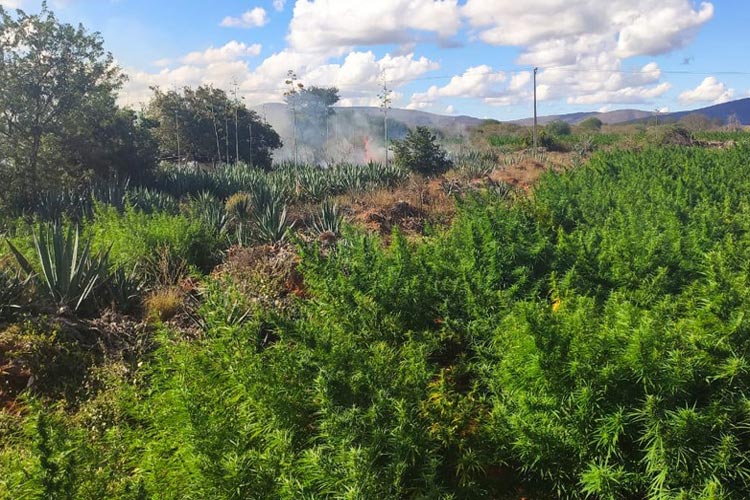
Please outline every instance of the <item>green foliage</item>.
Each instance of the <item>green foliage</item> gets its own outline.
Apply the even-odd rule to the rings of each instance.
[[[403,168],[426,175],[437,175],[443,173],[452,166],[451,162],[443,148],[437,142],[437,138],[427,127],[419,126],[408,132],[406,137],[401,141],[394,141],[392,145],[395,163]]]
[[[27,286],[31,280],[31,276],[23,277],[20,272],[7,269],[0,268],[0,320],[6,320],[12,317],[13,312],[19,310],[24,304],[24,297]]]
[[[38,232],[33,235],[36,252],[36,259],[25,256],[8,240],[8,244],[19,265],[29,276],[35,275],[38,268],[42,286],[48,293],[54,304],[60,308],[72,308],[77,311],[94,291],[108,279],[108,249],[92,255],[90,239],[79,246],[79,230],[68,225],[67,232],[61,224],[39,225]],[[37,265],[32,265],[32,261]]]
[[[92,236],[94,248],[101,249],[111,248],[108,258],[113,267],[131,269],[159,256],[160,252],[165,252],[175,260],[184,260],[189,265],[204,271],[210,270],[217,260],[217,253],[222,243],[214,228],[208,227],[204,222],[181,215],[171,215],[167,213],[145,213],[128,206],[123,214],[111,207],[99,206],[96,212],[95,218],[87,229]]]
[[[287,218],[287,207],[281,202],[272,198],[265,201],[256,208],[253,219],[254,225],[253,229],[256,240],[261,243],[275,244],[285,240],[291,228]]]
[[[544,128],[547,133],[555,137],[566,136],[571,134],[571,128],[570,124],[564,121],[560,120],[555,120],[546,124]]]
[[[595,117],[590,117],[578,123],[578,128],[583,131],[592,132],[597,132],[601,130],[603,123],[599,118]]]
[[[0,205],[5,209],[32,209],[37,205],[39,195],[49,191],[58,191],[62,188],[76,189],[91,178],[108,179],[115,173],[123,177],[140,177],[153,163],[154,145],[150,138],[150,125],[131,110],[118,110],[115,99],[124,79],[111,54],[105,51],[102,38],[98,33],[89,33],[82,27],[60,22],[45,4],[37,15],[0,9],[0,107],[5,117],[0,126],[0,179],[5,187],[0,193]]]
[[[414,242],[395,232],[386,247],[379,238],[353,233],[333,248],[300,247],[305,296],[288,309],[247,294],[261,285],[225,270],[201,283],[195,322],[199,331],[160,327],[157,347],[133,373],[115,380],[67,414],[43,407],[31,407],[24,431],[8,430],[0,461],[9,478],[0,484],[13,497],[65,490],[80,498],[499,498],[574,498],[743,499],[750,488],[750,399],[750,318],[750,210],[749,145],[724,149],[669,148],[599,153],[577,170],[547,174],[528,199],[473,193],[460,201],[460,213],[450,230]],[[35,427],[41,411],[49,430],[43,444]],[[263,253],[253,248],[246,258],[254,267]]]
[[[156,123],[154,132],[161,158],[183,159],[214,164],[243,162],[265,169],[271,168],[272,151],[282,146],[280,138],[270,125],[261,120],[257,113],[249,109],[243,104],[228,97],[225,91],[208,86],[199,86],[196,90],[186,86],[181,92],[171,91],[164,92],[156,88],[148,107],[147,116]],[[180,158],[176,158],[179,149]]]

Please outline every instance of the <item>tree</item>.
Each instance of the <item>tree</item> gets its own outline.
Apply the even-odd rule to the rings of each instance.
[[[595,117],[590,117],[578,123],[578,127],[583,131],[592,132],[596,132],[601,130],[603,123],[599,118]]]
[[[709,117],[700,113],[690,113],[680,119],[678,123],[690,131],[704,131],[716,127]]]
[[[112,174],[112,168],[105,152],[109,146],[107,142],[125,140],[135,124],[117,116],[116,95],[125,78],[114,62],[112,55],[104,50],[102,37],[97,33],[90,34],[83,27],[60,23],[44,2],[40,14],[30,15],[18,9],[14,16],[0,6],[0,158],[0,177],[6,188],[0,192],[0,199],[4,204],[29,202],[44,189],[77,182],[92,174]],[[99,157],[95,165],[88,164],[95,149]]]
[[[570,124],[564,121],[560,120],[555,120],[548,123],[545,127],[545,131],[549,134],[553,136],[565,136],[571,134],[571,128]]]
[[[320,87],[312,86],[308,88],[298,82],[292,71],[286,82],[291,87],[283,96],[292,113],[293,131],[296,143],[305,146],[312,152],[315,163],[324,159],[329,127],[330,118],[335,112],[333,106],[340,100],[338,88],[334,87]]]
[[[448,170],[452,165],[445,151],[437,142],[436,136],[426,127],[419,125],[416,129],[410,130],[402,141],[394,141],[392,147],[396,164],[427,176],[440,174]]]
[[[178,158],[177,152],[179,147],[179,159],[189,159],[196,162],[215,164],[240,161],[266,169],[271,167],[273,150],[282,146],[281,140],[271,126],[261,120],[257,113],[249,109],[243,104],[229,98],[225,91],[208,86],[201,86],[196,89],[185,87],[181,93],[174,91],[163,92],[158,88],[153,88],[153,95],[148,107],[147,116],[156,123],[154,134],[158,142],[158,150],[160,158]]]

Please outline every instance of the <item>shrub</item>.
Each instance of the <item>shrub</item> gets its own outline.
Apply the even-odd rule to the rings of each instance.
[[[599,118],[595,117],[590,117],[578,123],[578,128],[583,131],[592,132],[597,132],[601,130],[603,123]]]
[[[404,168],[428,176],[441,174],[453,166],[445,151],[437,142],[436,136],[426,127],[419,126],[408,132],[406,137],[401,141],[394,141],[392,145],[395,163]]]
[[[148,259],[155,259],[161,251],[165,251],[178,260],[182,260],[202,271],[207,272],[217,263],[222,240],[214,231],[199,220],[192,220],[186,216],[161,213],[150,214],[128,207],[122,215],[112,208],[99,206],[94,219],[87,229],[92,236],[94,248],[112,248],[109,255],[112,266],[131,269],[142,264]]]
[[[566,136],[571,134],[571,128],[570,124],[564,121],[560,120],[555,120],[546,124],[544,128],[546,132],[550,135],[558,137]]]

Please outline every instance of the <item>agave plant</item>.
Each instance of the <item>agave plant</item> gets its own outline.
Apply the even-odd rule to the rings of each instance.
[[[188,205],[188,213],[193,217],[198,219],[208,228],[212,229],[218,234],[223,234],[227,227],[229,221],[229,217],[224,208],[223,204],[209,192],[203,191],[196,196],[191,198]]]
[[[28,275],[25,279],[20,273],[2,269],[0,272],[0,318],[7,318],[13,311],[21,308],[21,302],[25,289],[33,275]]]
[[[107,288],[112,301],[121,312],[129,312],[137,302],[144,290],[144,283],[135,267],[128,272],[123,267],[119,267],[111,273],[111,276],[107,283]]]
[[[165,192],[153,189],[139,187],[128,191],[126,196],[128,201],[133,207],[146,213],[164,212],[173,214],[178,211],[178,203],[172,196]]]
[[[343,218],[340,214],[338,206],[334,203],[327,199],[323,202],[319,216],[313,221],[313,228],[318,235],[325,233],[331,233],[337,236],[339,235]]]
[[[76,311],[108,277],[108,251],[92,255],[90,241],[80,244],[78,228],[68,227],[67,232],[59,223],[49,225],[40,225],[38,231],[34,236],[34,243],[41,270],[41,283],[57,306],[63,309],[71,307]],[[21,268],[29,275],[34,275],[35,271],[29,260],[8,241],[9,246]]]
[[[260,243],[277,243],[283,241],[292,227],[289,223],[287,217],[287,207],[281,202],[277,201],[273,201],[254,214],[254,226],[256,238]]]

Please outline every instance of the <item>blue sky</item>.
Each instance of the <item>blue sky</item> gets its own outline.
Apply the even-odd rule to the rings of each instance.
[[[234,81],[249,105],[281,100],[286,70],[294,70],[306,85],[335,85],[341,89],[342,105],[376,105],[383,75],[394,90],[394,107],[406,107],[439,113],[510,119],[529,116],[531,109],[531,67],[539,66],[538,86],[540,114],[625,108],[683,110],[749,96],[750,82],[749,50],[750,2],[743,0],[508,0],[278,0],[250,1],[224,0],[192,2],[169,0],[50,0],[50,6],[60,18],[102,33],[107,46],[130,77],[120,100],[133,106],[147,99],[151,84],[167,88],[206,83],[229,89]],[[37,11],[42,3],[35,0],[0,0],[0,6]]]

